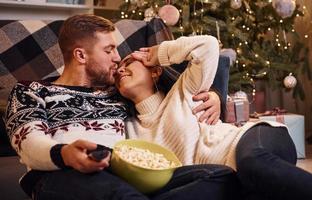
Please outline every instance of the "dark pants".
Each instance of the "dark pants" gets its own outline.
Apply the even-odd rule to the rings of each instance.
[[[295,166],[297,157],[294,144],[286,128],[278,127],[272,127],[264,124],[260,124],[252,128],[246,132],[238,143],[236,152],[237,170],[238,177],[243,187],[243,190],[254,195],[248,199],[260,199],[264,200],[268,199],[277,200],[312,199],[312,174],[309,173]]]
[[[117,199],[134,200],[145,200],[149,199],[158,200],[167,200],[171,199],[184,200],[188,199],[191,200],[219,200],[232,199],[230,200],[240,199],[239,194],[239,185],[235,173],[228,167],[217,165],[196,165],[194,166],[185,166],[176,170],[170,182],[163,188],[154,194],[144,195],[137,191],[137,190],[108,171],[102,171],[98,173],[88,174],[84,174],[74,170],[63,170],[46,173],[37,184],[35,188],[34,195],[34,200],[113,200]]]

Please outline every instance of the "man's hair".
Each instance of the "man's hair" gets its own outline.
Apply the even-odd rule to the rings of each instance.
[[[72,53],[75,48],[80,47],[88,48],[93,46],[96,40],[96,33],[99,32],[109,33],[115,30],[115,26],[110,20],[103,18],[99,16],[88,14],[83,14],[79,15],[75,15],[65,20],[60,30],[59,37],[59,42],[60,48],[63,54],[64,60],[65,63],[69,63],[72,58]]]

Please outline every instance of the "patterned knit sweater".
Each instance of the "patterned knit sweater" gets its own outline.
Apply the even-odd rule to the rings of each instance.
[[[133,118],[126,123],[126,128],[130,138],[139,138],[155,142],[164,146],[172,150],[184,165],[206,163],[221,164],[225,164],[235,169],[235,149],[237,144],[243,133],[256,123],[248,123],[244,126],[240,128],[230,124],[219,122],[215,125],[208,125],[204,123],[198,123],[199,114],[193,116],[192,109],[202,102],[193,102],[192,96],[203,90],[209,90],[214,78],[218,64],[219,50],[219,45],[217,40],[211,36],[196,36],[194,37],[183,37],[176,40],[163,42],[160,46],[158,52],[159,61],[162,66],[166,66],[186,60],[190,61],[188,67],[181,75],[175,84],[166,96],[158,92],[139,103],[135,105],[139,113],[137,118]],[[281,124],[266,122],[276,126],[282,126]]]
[[[71,143],[78,139],[84,139],[99,144],[111,147],[119,140],[125,139],[124,120],[127,116],[127,110],[125,105],[113,87],[104,91],[100,90],[93,90],[92,88],[52,85],[49,83],[29,82],[31,83],[18,83],[11,92],[6,117],[6,122],[7,132],[11,140],[11,143],[21,158],[21,161],[26,164],[28,168],[42,170],[54,170],[63,167],[62,159],[60,154],[61,144],[66,144]]]

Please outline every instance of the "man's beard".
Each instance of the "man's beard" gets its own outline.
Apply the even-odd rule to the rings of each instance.
[[[99,69],[100,67],[96,61],[95,63],[92,59],[87,65],[86,68],[86,72],[89,78],[90,78],[91,84],[93,86],[109,86],[114,85],[115,81],[114,76],[111,75],[111,67],[106,70],[108,71],[100,72],[96,71],[92,69]]]

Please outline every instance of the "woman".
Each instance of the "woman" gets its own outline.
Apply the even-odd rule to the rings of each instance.
[[[116,85],[122,95],[134,102],[138,117],[127,124],[127,130],[130,138],[140,138],[158,143],[171,149],[185,165],[202,163],[225,164],[237,170],[238,176],[248,195],[254,194],[262,199],[312,199],[312,192],[308,191],[312,186],[312,174],[296,167],[296,153],[294,145],[285,126],[274,122],[268,122],[248,123],[240,128],[220,122],[213,126],[198,122],[197,117],[192,114],[192,108],[197,105],[192,99],[193,95],[205,90],[209,90],[216,72],[219,54],[219,44],[213,36],[195,36],[193,37],[182,37],[174,41],[165,41],[161,45],[148,48],[142,48],[140,52],[136,52],[124,59],[120,64],[116,79]],[[169,65],[179,63],[188,59],[189,65],[166,95],[160,91],[155,83],[163,78],[164,74],[171,74]]]

